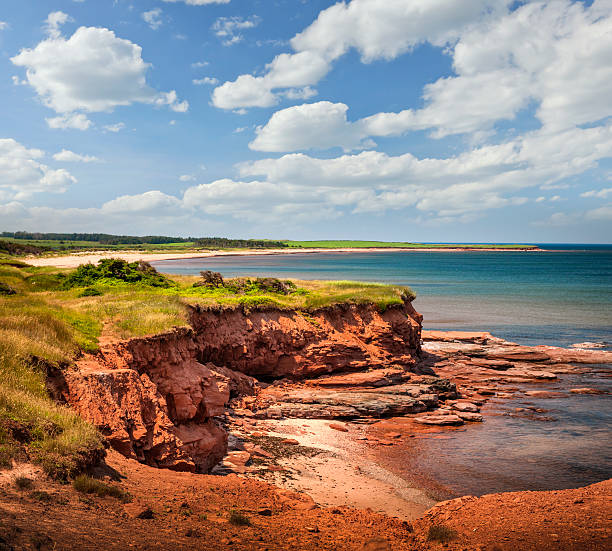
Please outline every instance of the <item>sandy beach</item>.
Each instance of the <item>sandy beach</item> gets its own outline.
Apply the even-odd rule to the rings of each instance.
[[[251,256],[289,254],[337,253],[400,252],[454,252],[479,251],[485,252],[538,251],[539,249],[454,248],[333,248],[327,249],[315,248],[290,249],[258,249],[231,251],[225,250],[214,250],[196,251],[181,253],[153,253],[132,250],[118,251],[96,251],[76,252],[68,255],[37,257],[29,257],[25,260],[30,264],[36,266],[52,266],[62,268],[73,268],[85,263],[96,263],[103,258],[119,258],[131,262],[141,260],[149,262],[168,260],[173,260],[227,256]]]
[[[367,432],[367,425],[345,424],[347,432],[333,429],[338,423],[317,419],[286,419],[282,420],[259,420],[256,427],[268,436],[295,439],[300,445],[322,451],[315,455],[296,455],[278,461],[285,471],[274,471],[264,470],[254,476],[277,486],[310,495],[317,504],[327,507],[343,505],[360,509],[367,509],[405,520],[415,520],[436,503],[422,489],[415,487],[375,462],[365,459],[368,451],[364,442]]]

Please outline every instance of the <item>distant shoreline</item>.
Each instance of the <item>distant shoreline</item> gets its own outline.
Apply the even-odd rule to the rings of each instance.
[[[542,252],[540,248],[471,248],[467,247],[447,248],[390,248],[376,247],[374,248],[317,248],[255,249],[230,251],[226,250],[206,251],[197,251],[181,253],[153,253],[133,250],[117,251],[90,251],[58,256],[30,257],[24,259],[30,264],[36,266],[51,266],[63,268],[72,268],[85,263],[96,263],[103,258],[118,258],[131,262],[141,260],[149,262],[159,261],[218,257],[227,256],[249,256],[295,254],[334,253],[403,252],[472,252],[476,251],[487,252]]]

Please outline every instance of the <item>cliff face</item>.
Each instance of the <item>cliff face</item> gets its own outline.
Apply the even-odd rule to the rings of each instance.
[[[321,309],[313,313],[274,310],[245,314],[239,310],[192,310],[191,322],[196,334],[198,359],[227,367],[255,377],[273,379],[286,377],[299,379],[342,371],[355,371],[393,365],[408,368],[416,363],[414,357],[420,351],[421,317],[408,302],[401,306],[391,307],[381,314],[374,305],[357,305],[345,304]]]
[[[121,342],[102,342],[100,352],[95,356],[87,356],[71,369],[57,376],[52,385],[62,397],[105,434],[110,445],[124,455],[135,458],[150,465],[178,470],[207,471],[220,461],[227,449],[227,435],[214,418],[223,415],[231,398],[256,394],[259,382],[253,377],[269,379],[283,378],[304,379],[324,374],[387,367],[408,370],[415,365],[415,356],[420,352],[421,316],[408,303],[379,313],[374,305],[339,305],[308,313],[273,310],[246,313],[240,310],[194,308],[191,312],[192,329],[179,329],[165,334]]]

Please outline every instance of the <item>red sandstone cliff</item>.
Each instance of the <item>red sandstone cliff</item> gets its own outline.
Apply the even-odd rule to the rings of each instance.
[[[256,393],[257,381],[251,377],[274,379],[287,377],[299,379],[325,374],[391,366],[407,370],[415,366],[415,356],[420,352],[421,316],[407,303],[380,312],[371,304],[355,305],[343,304],[304,313],[294,311],[264,310],[248,312],[237,309],[212,308],[204,309],[196,307],[191,310],[191,328],[178,329],[165,334],[119,342],[102,343],[100,352],[95,356],[87,356],[72,369],[63,372],[53,384],[63,398],[104,433],[110,445],[124,455],[154,466],[191,471],[208,471],[225,455],[228,436],[213,418],[221,415],[232,398]]]

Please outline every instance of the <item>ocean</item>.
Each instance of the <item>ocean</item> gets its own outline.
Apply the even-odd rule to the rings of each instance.
[[[418,294],[413,306],[424,315],[425,329],[487,330],[497,336],[525,345],[545,344],[565,347],[585,341],[597,342],[612,350],[612,246],[566,245],[539,245],[546,250],[535,252],[411,252],[328,253],[252,256],[233,256],[155,262],[156,269],[167,273],[196,274],[203,270],[219,271],[225,276],[272,276],[284,278],[386,282],[410,286]],[[389,467],[408,480],[418,473],[417,484],[424,484],[434,498],[445,499],[467,494],[480,495],[499,491],[544,490],[578,487],[612,477],[612,395],[572,395],[566,392],[573,387],[594,386],[612,393],[611,365],[604,365],[586,375],[562,375],[554,387],[567,393],[567,398],[494,400],[485,407],[489,412],[484,422],[449,432],[445,438],[416,439],[385,452]],[[516,407],[543,407],[552,421],[518,418],[512,414]]]

